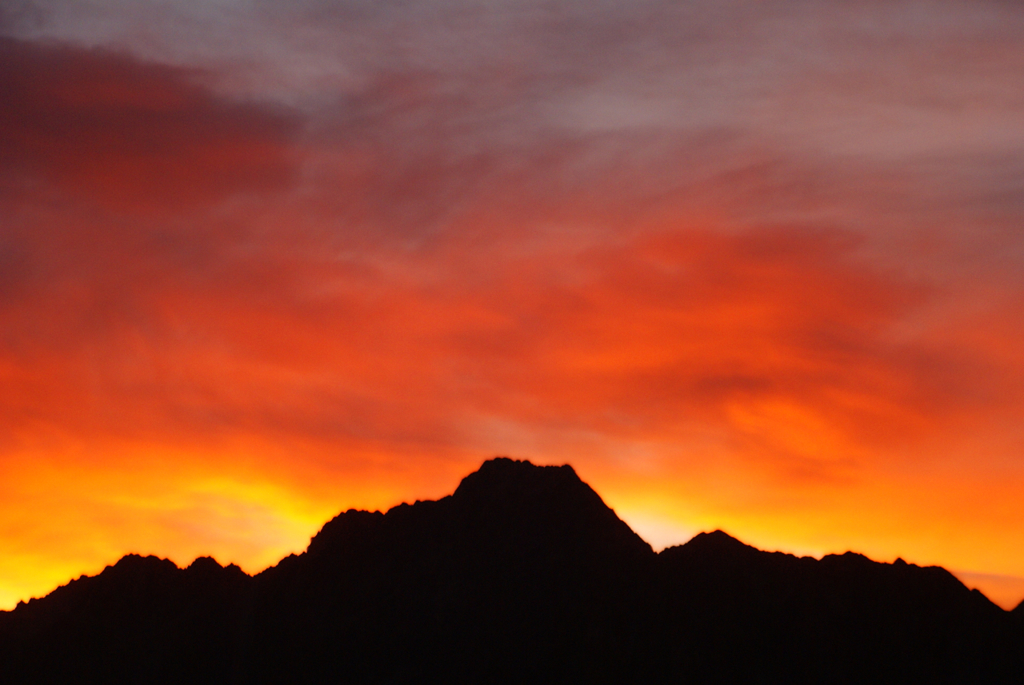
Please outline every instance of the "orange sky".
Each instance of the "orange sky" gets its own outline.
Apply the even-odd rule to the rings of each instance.
[[[308,0],[281,7],[235,2],[29,2],[0,13],[0,414],[0,609],[137,551],[184,563],[204,553],[254,572],[303,547],[321,524],[339,511],[443,496],[484,459],[499,454],[573,466],[622,517],[658,548],[718,527],[757,547],[817,555],[854,549],[879,560],[943,565],[1008,608],[1024,598],[1024,172],[1024,9],[1001,2],[728,2],[494,3],[430,0],[404,5]]]

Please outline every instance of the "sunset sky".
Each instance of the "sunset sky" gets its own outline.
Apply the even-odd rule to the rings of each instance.
[[[6,609],[132,552],[166,556],[182,566],[205,553],[254,573],[297,550],[336,512],[444,496],[485,459],[498,455],[573,466],[619,515],[658,549],[718,527],[756,547],[816,556],[853,549],[878,560],[942,565],[1007,608],[1024,599],[1024,3],[992,0],[9,0],[0,7],[0,604]]]

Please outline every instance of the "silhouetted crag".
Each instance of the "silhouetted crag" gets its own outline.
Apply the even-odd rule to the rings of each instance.
[[[184,571],[165,559],[128,555],[96,576],[77,579],[38,600],[33,600],[0,617],[0,683],[149,682],[226,682],[238,674],[232,655],[239,653],[240,623],[250,605],[253,580],[236,566],[222,567],[210,558],[199,558]]]
[[[437,501],[398,506],[385,514],[349,510],[325,525],[302,555],[293,555],[253,578],[206,558],[181,571],[168,561],[130,556],[93,578],[82,578],[0,617],[0,683],[108,681],[112,682],[381,683],[430,680],[442,682],[688,682],[711,683],[1024,682],[1024,609],[1005,612],[940,568],[879,564],[852,553],[817,560],[758,551],[717,530],[657,555],[568,467],[542,467],[498,458],[464,479],[454,494]]]

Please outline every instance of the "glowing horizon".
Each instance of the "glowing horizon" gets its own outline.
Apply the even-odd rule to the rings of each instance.
[[[174,548],[173,557],[143,541],[137,547],[126,550],[115,541],[107,540],[109,546],[94,557],[92,565],[83,568],[80,560],[60,565],[48,560],[49,575],[31,578],[21,587],[0,597],[0,610],[11,610],[18,602],[41,596],[81,575],[95,575],[127,554],[151,555],[170,559],[182,569],[200,556],[212,556],[223,565],[236,564],[251,576],[275,565],[288,554],[304,552],[309,540],[326,522],[345,509],[325,513],[307,501],[282,505],[282,489],[271,483],[244,484],[226,479],[197,479],[164,492],[165,497],[171,494],[180,500],[171,505],[150,493],[136,494],[132,502],[116,502],[117,505],[177,512],[178,539],[169,540],[163,535],[162,549]],[[665,507],[643,502],[634,508],[615,512],[656,551],[685,543],[696,534],[722,528],[719,522],[687,530],[674,520],[644,515],[653,510],[663,516]],[[969,587],[979,589],[995,603],[1010,611],[1019,603],[1024,580],[1018,577],[948,569]],[[762,545],[740,537],[743,542],[768,551],[779,551],[816,558],[851,551],[841,547],[790,549],[773,546],[773,536],[762,537]],[[199,539],[182,540],[181,530],[206,532],[227,527],[235,534],[221,540]],[[380,512],[414,499],[407,499],[380,506],[371,503],[356,507]],[[125,537],[144,541],[148,535],[129,530]],[[6,558],[9,578],[18,560]],[[891,563],[899,556],[891,556],[873,560]],[[441,497],[455,490],[455,484],[447,492],[434,497]],[[376,493],[378,499],[391,493]],[[192,516],[180,514],[186,508]],[[741,520],[734,524],[746,528]]]

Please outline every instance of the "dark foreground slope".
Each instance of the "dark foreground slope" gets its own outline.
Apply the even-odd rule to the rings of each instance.
[[[940,568],[879,564],[855,554],[812,559],[755,550],[720,532],[700,535],[687,544],[654,554],[569,467],[546,467],[497,458],[466,478],[451,497],[396,507],[385,514],[348,510],[324,526],[305,551],[252,578],[203,558],[184,571],[155,558],[127,557],[95,578],[83,578],[0,617],[0,682],[358,682],[524,682],[540,679],[573,682],[1024,682],[1024,627],[1020,611],[1005,612]]]
[[[0,615],[0,683],[155,682],[230,682],[238,665],[231,657],[239,652],[240,624],[251,601],[252,579],[235,566],[224,568],[209,558],[201,558],[185,569],[179,569],[170,561],[130,554],[95,577],[83,577],[59,588],[45,598],[20,605],[12,612]]]

